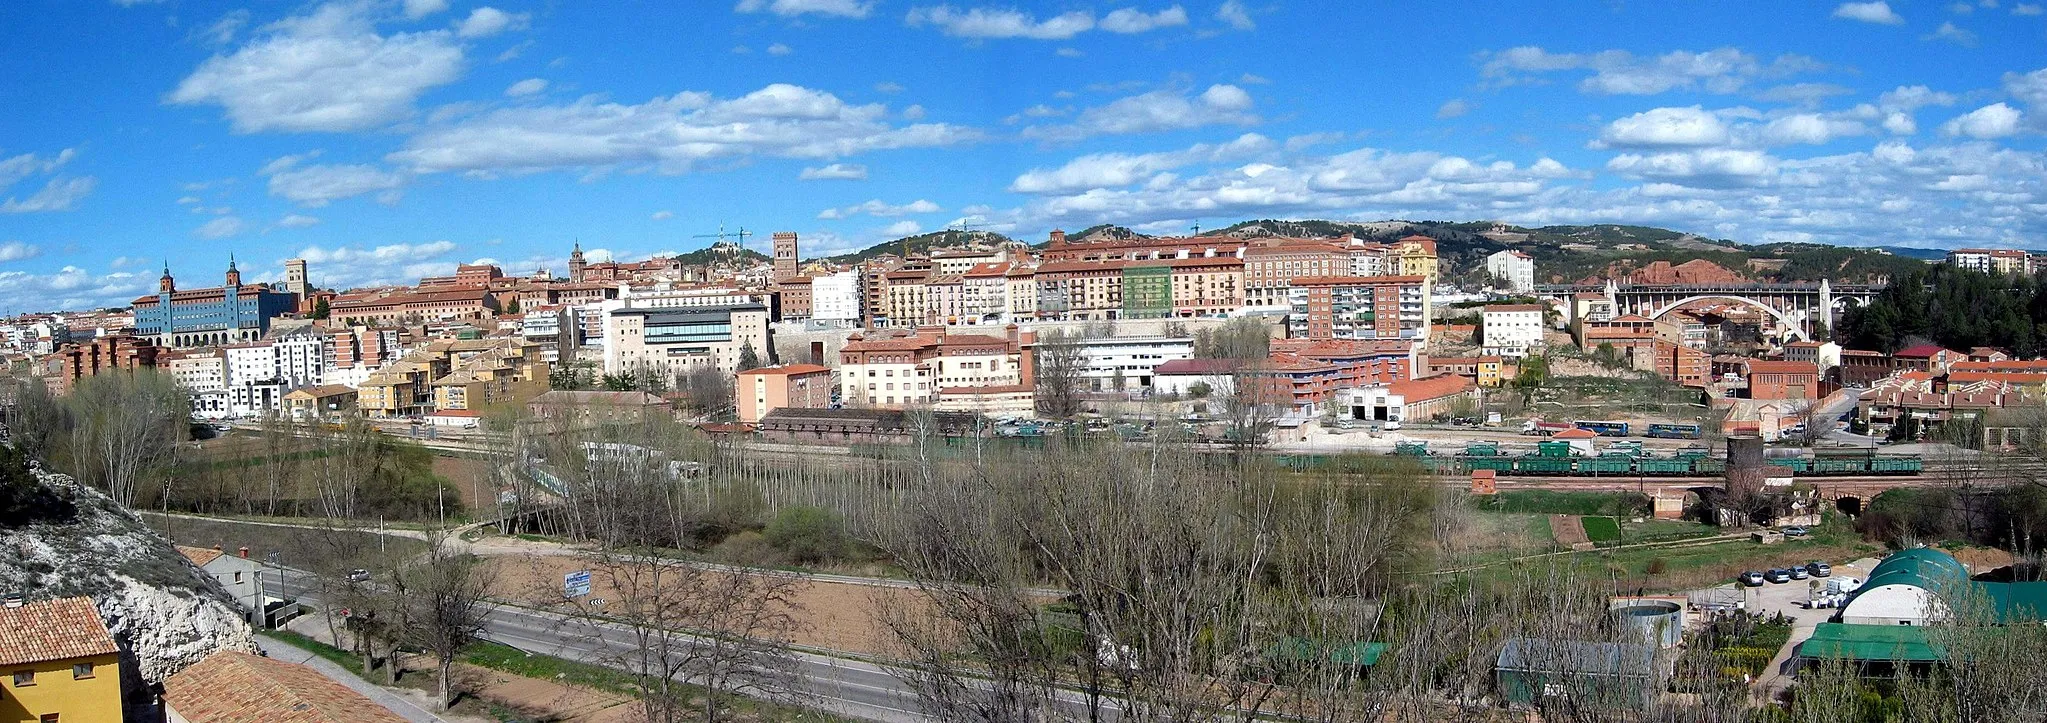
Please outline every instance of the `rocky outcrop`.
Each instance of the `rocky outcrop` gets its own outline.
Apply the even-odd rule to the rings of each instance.
[[[0,591],[21,592],[32,598],[90,596],[122,650],[124,675],[134,674],[133,682],[155,684],[219,649],[255,651],[253,631],[224,589],[212,577],[195,567],[168,542],[133,514],[98,491],[74,483],[68,476],[36,472],[39,482],[75,504],[75,514],[65,519],[38,520],[0,527]]]

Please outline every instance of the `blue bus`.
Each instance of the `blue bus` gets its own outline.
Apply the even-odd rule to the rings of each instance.
[[[1602,436],[1625,437],[1630,435],[1630,426],[1628,422],[1614,421],[1590,421],[1580,420],[1574,422],[1575,426],[1594,432]]]
[[[1701,427],[1696,424],[1670,424],[1658,423],[1649,425],[1646,435],[1652,438],[1679,439],[1699,439],[1702,435]]]

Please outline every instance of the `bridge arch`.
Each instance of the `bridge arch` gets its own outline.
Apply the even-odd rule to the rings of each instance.
[[[1679,308],[1691,303],[1706,300],[1723,300],[1745,305],[1758,309],[1768,314],[1778,322],[1780,327],[1788,329],[1800,340],[1809,340],[1809,336],[1799,323],[1794,323],[1784,311],[1743,296],[1724,294],[1702,294],[1684,298],[1661,307],[1646,316],[1653,320],[1658,319]]]

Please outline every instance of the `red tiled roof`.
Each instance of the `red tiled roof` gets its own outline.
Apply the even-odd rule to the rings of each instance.
[[[349,688],[305,666],[239,651],[221,650],[163,681],[165,704],[183,718],[194,723],[401,723],[406,720]]]
[[[871,339],[850,341],[842,347],[841,352],[896,351],[910,351],[922,349],[936,344],[931,339],[917,337],[897,337],[895,338]]]
[[[1574,428],[1555,433],[1551,437],[1555,439],[1590,439],[1597,438],[1599,434],[1590,430],[1574,427]]]
[[[28,602],[17,608],[0,608],[0,667],[98,656],[116,653],[118,649],[90,597],[75,597]]]
[[[224,553],[218,549],[194,547],[180,545],[175,548],[196,566],[203,566],[221,557]]]
[[[1956,372],[2047,372],[2047,360],[2010,360],[2006,361],[1984,362],[1965,361],[1954,363],[1949,370]]]
[[[1962,383],[1991,381],[2015,384],[2034,384],[2047,383],[2047,371],[2025,372],[2001,371],[1952,371],[1949,375],[1949,382],[1958,384]]]
[[[1949,350],[1934,344],[1921,344],[1898,351],[1892,356],[1903,358],[1930,358],[1941,352]]]
[[[1229,374],[1242,367],[1243,361],[1232,359],[1219,359],[1200,358],[1167,361],[1154,368],[1154,376],[1171,375],[1192,375]]]
[[[1388,393],[1401,395],[1407,404],[1437,399],[1467,392],[1475,388],[1475,383],[1467,377],[1457,375],[1444,374],[1424,378],[1392,382],[1388,386]]]
[[[1818,369],[1816,364],[1812,362],[1754,359],[1746,360],[1746,366],[1749,374],[1768,373],[1791,374],[1818,374]]]

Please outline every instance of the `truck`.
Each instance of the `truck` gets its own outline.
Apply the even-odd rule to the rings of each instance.
[[[1546,437],[1575,428],[1573,424],[1562,422],[1546,422],[1538,420],[1531,420],[1524,423],[1520,434]]]

